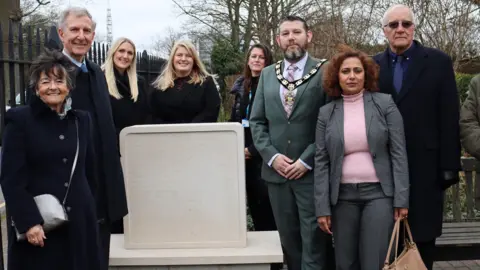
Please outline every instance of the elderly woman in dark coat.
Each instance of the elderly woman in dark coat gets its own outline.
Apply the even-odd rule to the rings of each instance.
[[[83,111],[71,110],[70,90],[72,86],[67,73],[68,60],[59,52],[47,51],[32,64],[30,83],[36,94],[29,105],[10,109],[6,114],[3,141],[3,152],[0,182],[7,206],[8,234],[9,243],[8,252],[8,270],[22,269],[69,270],[100,269],[101,262],[98,231],[94,197],[95,183],[95,156],[93,150],[89,115]],[[35,195],[50,194],[62,201],[71,182],[68,195],[65,202],[65,208],[69,219],[67,223],[50,231],[44,231],[43,225],[44,221],[34,200]],[[77,137],[79,143],[77,160],[73,176],[70,182],[70,176],[77,149]],[[20,233],[25,233],[25,240],[16,240],[16,230]]]

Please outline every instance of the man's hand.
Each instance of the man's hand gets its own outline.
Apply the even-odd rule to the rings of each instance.
[[[328,234],[332,234],[331,229],[330,231],[331,225],[331,216],[322,216],[324,217],[319,217],[317,218],[317,222],[322,230],[323,231]]]
[[[399,218],[401,219],[404,219],[408,217],[408,208],[395,208],[394,211],[394,218],[396,222]]]
[[[251,159],[252,157],[251,153],[249,152],[248,148],[246,148],[244,149],[245,159]]]
[[[295,163],[289,165],[286,169],[284,173],[285,173],[285,177],[290,180],[295,179],[295,180],[301,178],[308,170],[301,162],[299,158]]]
[[[44,239],[46,239],[43,229],[44,228],[40,225],[35,225],[26,232],[26,237],[29,243],[35,246],[38,246],[43,247],[44,245]]]
[[[286,172],[285,174],[286,169],[290,166],[293,161],[289,158],[284,155],[280,154],[273,160],[272,166],[278,174],[279,174],[283,177],[286,177]]]

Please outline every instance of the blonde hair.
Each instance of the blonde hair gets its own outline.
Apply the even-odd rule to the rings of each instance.
[[[105,62],[101,67],[104,72],[108,87],[109,94],[117,99],[121,99],[122,97],[118,90],[114,70],[115,66],[113,61],[114,55],[122,44],[127,43],[131,44],[134,50],[132,62],[126,71],[128,76],[130,89],[132,100],[137,101],[139,92],[138,87],[136,65],[136,48],[134,43],[130,39],[122,37],[116,40],[109,51]]]
[[[177,41],[174,45],[172,49],[167,63],[165,67],[161,73],[152,84],[155,88],[159,90],[164,91],[168,88],[174,86],[174,80],[178,78],[174,66],[174,57],[177,50],[180,46],[186,49],[193,59],[193,66],[190,75],[191,79],[187,83],[202,84],[208,76],[211,76],[206,70],[198,55],[197,51],[192,43],[188,41]]]

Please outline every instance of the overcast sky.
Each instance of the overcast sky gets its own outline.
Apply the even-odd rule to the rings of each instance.
[[[168,27],[175,29],[181,29],[183,22],[187,21],[187,16],[180,16],[180,12],[171,0],[110,0],[110,6],[112,15],[113,27],[113,39],[123,36],[130,38],[136,43],[138,50],[149,49],[152,45],[152,40],[159,37],[165,37]],[[69,5],[86,7],[91,13],[97,23],[97,33],[106,37],[107,29],[107,0],[91,0],[87,1],[81,0],[63,0],[63,8]]]

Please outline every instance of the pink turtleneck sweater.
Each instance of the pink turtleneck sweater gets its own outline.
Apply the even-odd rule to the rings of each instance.
[[[356,183],[379,182],[373,163],[367,139],[365,117],[363,94],[363,91],[354,95],[343,95],[344,113],[344,156],[341,183]]]

